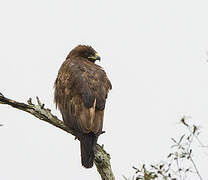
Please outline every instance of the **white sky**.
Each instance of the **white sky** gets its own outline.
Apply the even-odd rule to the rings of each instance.
[[[202,125],[202,136],[207,143],[208,131],[208,64],[207,60],[208,40],[208,18],[207,1],[197,0],[154,0],[104,1],[88,0],[60,1],[56,0],[46,1],[28,1],[24,0],[14,1],[8,0],[0,2],[0,91],[6,96],[24,102],[30,97],[38,96],[54,114],[61,118],[60,113],[56,110],[53,101],[53,85],[59,68],[70,50],[79,44],[89,44],[97,50],[102,58],[99,64],[105,69],[113,85],[113,89],[110,93],[108,98],[105,112],[104,129],[106,133],[100,137],[98,142],[105,145],[105,149],[111,154],[111,161],[113,170],[117,179],[122,179],[122,175],[129,177],[133,175],[132,166],[157,162],[165,158],[170,150],[170,137],[179,137],[183,132],[178,122],[183,115],[191,116],[194,123]],[[7,180],[19,179],[24,180],[60,180],[78,179],[95,180],[100,178],[95,167],[89,170],[82,168],[80,157],[79,142],[74,140],[72,136],[26,113],[16,110],[4,105],[0,105],[0,123],[5,124],[0,130],[1,145],[0,152],[0,180]],[[207,157],[201,151],[195,158],[203,177],[207,178]]]

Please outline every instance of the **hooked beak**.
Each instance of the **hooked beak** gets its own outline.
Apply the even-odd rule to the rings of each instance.
[[[87,57],[94,60],[96,60],[94,61],[99,60],[100,62],[101,59],[99,55],[98,56],[98,52],[97,54],[96,52],[94,56]]]

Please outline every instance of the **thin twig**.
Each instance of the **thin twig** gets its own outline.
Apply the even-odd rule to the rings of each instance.
[[[181,169],[179,165],[178,159],[178,155],[177,154],[176,162],[179,173],[180,180],[182,180]]]
[[[190,160],[192,163],[195,169],[197,174],[200,179],[201,180],[202,180],[202,178],[198,170],[198,168],[197,168],[195,163],[191,156],[190,155]]]
[[[204,148],[208,148],[208,146],[203,144],[198,137],[197,137],[195,133],[193,133],[192,129],[191,131],[190,125],[185,122],[185,117],[184,116],[181,120],[181,123],[185,125],[189,131],[195,138],[198,142],[200,146]]]

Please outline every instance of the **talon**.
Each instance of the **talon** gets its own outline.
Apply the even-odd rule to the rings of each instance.
[[[5,96],[1,93],[0,92],[0,96],[4,97]]]
[[[105,133],[105,131],[102,131],[100,134],[100,135]]]

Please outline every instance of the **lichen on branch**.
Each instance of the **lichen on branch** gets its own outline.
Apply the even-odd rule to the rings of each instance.
[[[63,121],[59,120],[56,116],[52,114],[50,109],[48,109],[44,108],[44,103],[43,105],[38,97],[36,97],[37,103],[37,105],[33,104],[31,98],[28,99],[27,104],[19,102],[16,101],[5,97],[1,92],[0,95],[0,104],[6,104],[12,106],[12,107],[29,113],[33,115],[39,119],[49,123],[73,135],[74,136],[76,136],[72,129],[71,129],[64,124]],[[95,160],[94,160],[97,170],[101,176],[102,180],[115,180],[115,178],[112,171],[110,161],[110,155],[105,151],[103,147],[98,144],[96,146]]]

